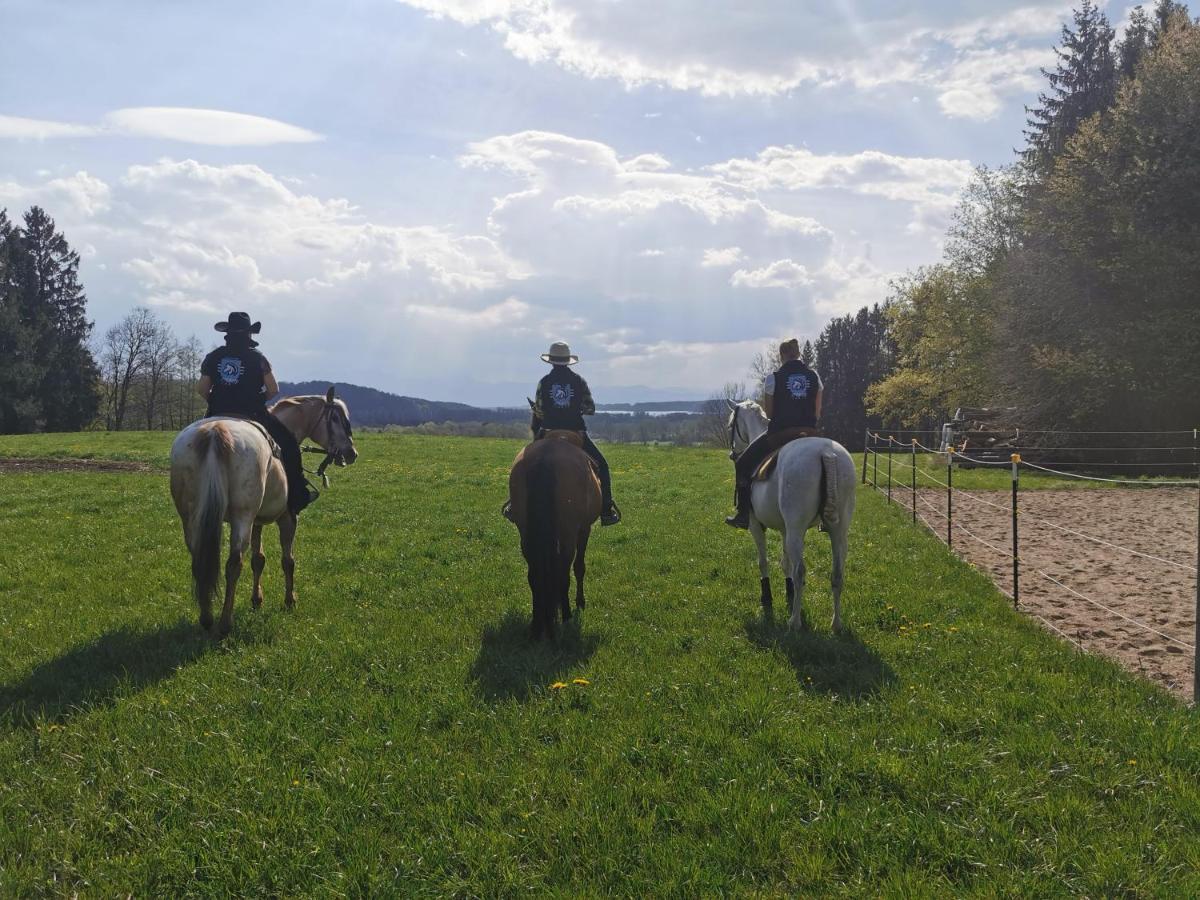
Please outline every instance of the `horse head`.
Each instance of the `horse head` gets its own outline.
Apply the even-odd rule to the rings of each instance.
[[[542,420],[538,415],[535,401],[527,397],[527,402],[531,410],[531,418],[530,429],[534,437],[537,437],[542,425]]]
[[[328,389],[324,398],[324,407],[310,437],[323,448],[339,467],[343,467],[356,461],[358,455],[354,443],[348,408],[344,401],[335,397],[335,387],[331,385]]]
[[[766,431],[769,420],[760,405],[751,399],[738,402],[725,399],[730,412],[727,421],[730,445],[730,459],[737,459],[750,443]]]

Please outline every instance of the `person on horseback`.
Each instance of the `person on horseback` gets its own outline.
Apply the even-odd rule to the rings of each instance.
[[[287,477],[288,509],[296,516],[318,496],[310,490],[303,472],[299,443],[288,428],[267,410],[266,401],[280,392],[278,385],[267,358],[255,349],[259,344],[250,336],[261,332],[261,322],[252,323],[246,312],[232,312],[226,321],[215,324],[214,329],[225,334],[225,345],[209,353],[203,361],[197,391],[208,403],[206,417],[231,416],[249,419],[262,425],[280,448],[280,455]]]
[[[736,514],[725,518],[726,524],[738,528],[749,529],[750,491],[753,475],[770,454],[795,438],[817,433],[817,422],[821,413],[823,385],[819,375],[800,358],[799,341],[793,338],[780,344],[781,367],[766,377],[763,383],[764,409],[769,419],[768,430],[750,444],[735,461],[736,485]]]
[[[553,365],[551,371],[538,382],[534,403],[535,434],[551,430],[569,430],[579,434],[585,451],[595,464],[601,487],[602,501],[600,522],[605,526],[616,524],[621,520],[621,514],[612,497],[611,478],[609,467],[603,455],[588,434],[583,416],[595,414],[595,405],[589,388],[585,380],[569,368],[579,361],[565,342],[555,342],[541,359]]]

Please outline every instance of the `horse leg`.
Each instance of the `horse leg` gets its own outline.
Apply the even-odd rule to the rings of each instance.
[[[251,560],[253,576],[253,587],[251,601],[254,609],[259,609],[263,601],[263,593],[261,583],[261,577],[265,566],[266,558],[262,551],[262,525],[256,522],[253,526],[251,534]]]
[[[297,525],[297,517],[290,513],[286,513],[278,520],[280,546],[281,550],[281,564],[285,579],[285,607],[289,609],[294,607],[297,600],[294,588],[295,560],[294,562],[293,547]]]
[[[844,570],[848,548],[848,539],[849,521],[842,520],[836,523],[830,534],[831,540],[832,567],[831,572],[831,586],[833,601],[832,631],[840,632],[843,626],[841,621],[840,598],[844,581]]]
[[[576,584],[576,593],[575,602],[576,608],[581,610],[585,608],[584,581],[586,569],[585,556],[590,535],[591,525],[582,527],[579,536],[578,547],[574,563],[574,573]]]
[[[794,583],[794,596],[791,614],[789,621],[789,627],[794,630],[802,630],[806,628],[806,624],[803,609],[803,598],[806,570],[804,558],[804,545],[805,531],[803,527],[796,526],[788,530],[785,539],[786,552],[792,566],[792,576]]]
[[[752,535],[756,546],[760,576],[760,602],[765,616],[771,615],[773,600],[769,576],[769,564],[767,554],[767,542],[765,529],[752,512],[749,518],[749,529]]]
[[[559,554],[555,574],[555,590],[561,612],[562,621],[566,623],[571,618],[570,595],[570,586],[573,555],[570,548],[563,548]]]
[[[252,528],[248,528],[245,522],[235,518],[231,521],[230,551],[225,570],[226,586],[224,604],[218,626],[218,636],[223,637],[231,633],[235,593],[242,568],[244,555],[248,547]]]
[[[783,534],[783,544],[780,563],[781,568],[785,575],[785,584],[787,605],[789,616],[793,610],[795,591],[795,583],[792,577],[791,566],[791,562],[787,550],[786,529]]]

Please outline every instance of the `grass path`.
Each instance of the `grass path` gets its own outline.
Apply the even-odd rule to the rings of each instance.
[[[1196,895],[1200,886],[1200,731],[1192,711],[1105,661],[1079,656],[1012,612],[985,576],[964,565],[868,488],[860,492],[843,607],[851,633],[829,634],[828,539],[811,532],[809,605],[817,630],[798,638],[759,617],[751,541],[720,523],[729,502],[730,465],[720,452],[614,446],[609,454],[626,523],[595,535],[589,559],[589,610],[555,645],[531,647],[522,635],[530,606],[514,530],[497,515],[516,442],[364,435],[359,459],[304,517],[298,541],[298,610],[285,613],[274,535],[268,536],[267,604],[255,614],[241,592],[232,639],[216,646],[197,633],[182,542],[163,473],[0,475],[0,895],[455,894],[844,894]],[[79,436],[67,440],[3,438],[0,455],[88,454],[162,462],[170,436]]]

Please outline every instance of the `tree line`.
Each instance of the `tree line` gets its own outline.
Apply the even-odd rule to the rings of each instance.
[[[1145,431],[1193,429],[1200,420],[1200,234],[1200,28],[1182,4],[1161,0],[1151,14],[1136,6],[1120,39],[1102,11],[1087,0],[1062,28],[1055,69],[1042,71],[1047,85],[1028,114],[1025,144],[1008,167],[977,169],[955,211],[941,260],[895,279],[884,302],[829,322],[812,346],[812,360],[825,382],[823,430],[853,450],[861,447],[865,428],[933,428],[963,406],[1009,409],[1010,426],[1049,431]],[[744,396],[744,385],[728,385],[709,407],[709,442],[725,444],[723,396]],[[765,357],[761,353],[751,366],[756,382]],[[773,348],[765,355],[773,369]]]

